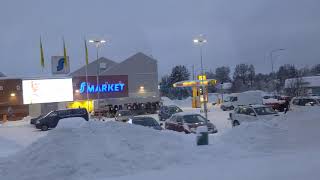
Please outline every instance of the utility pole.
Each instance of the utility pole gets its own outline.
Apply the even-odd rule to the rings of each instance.
[[[203,98],[203,102],[205,117],[206,119],[205,123],[207,126],[208,122],[208,114],[207,103],[204,95],[206,94],[206,88],[204,82],[204,76],[203,59],[203,48],[202,50],[203,45],[208,41],[201,35],[198,37],[193,39],[193,41],[195,45],[199,45],[200,49],[200,56],[201,70],[201,74],[202,72],[201,77],[202,77],[201,80],[202,91],[203,95],[202,94]]]
[[[97,39],[93,40],[89,40],[89,43],[91,43],[95,45],[96,49],[97,66],[97,77],[96,75],[97,86],[99,89],[99,85],[100,67],[99,54],[99,50],[106,42],[106,41],[102,39]],[[99,117],[98,115],[99,120],[101,120],[100,103],[100,91],[98,91],[97,100],[97,104],[99,112]]]

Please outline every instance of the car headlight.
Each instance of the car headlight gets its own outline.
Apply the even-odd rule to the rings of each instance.
[[[37,119],[36,124],[40,124],[40,121],[38,120]]]

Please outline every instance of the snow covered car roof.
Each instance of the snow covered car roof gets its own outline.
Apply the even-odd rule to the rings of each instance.
[[[320,96],[301,96],[299,97],[295,97],[292,99],[320,99]]]
[[[255,108],[266,107],[270,107],[265,105],[259,104],[253,104],[255,105],[251,105],[241,106],[242,107],[250,107]]]
[[[173,115],[174,116],[179,116],[192,115],[201,115],[199,113],[185,112],[180,112]]]

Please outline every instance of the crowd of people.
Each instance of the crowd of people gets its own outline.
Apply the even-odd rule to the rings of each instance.
[[[158,102],[150,102],[146,103],[135,103],[120,105],[106,105],[105,108],[104,108],[100,110],[96,110],[93,114],[95,116],[99,116],[99,113],[101,113],[101,116],[108,117],[110,118],[115,116],[116,112],[119,110],[128,110],[132,111],[132,113],[137,115],[146,114],[153,114],[157,112],[158,109],[159,111],[160,103]]]

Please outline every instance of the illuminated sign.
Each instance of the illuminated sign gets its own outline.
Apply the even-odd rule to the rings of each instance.
[[[74,95],[74,100],[78,101],[90,99],[91,100],[99,99],[116,98],[129,97],[128,76],[126,75],[100,75],[99,77],[95,76],[87,76],[89,77],[81,76],[77,76],[72,78],[73,83]]]
[[[96,93],[101,92],[99,93],[116,92],[120,92],[124,90],[124,88],[125,84],[121,83],[111,84],[104,83],[106,84],[96,85],[84,82],[81,82],[80,87],[80,91],[81,95],[83,93],[89,92],[87,93]]]
[[[52,79],[30,80],[23,80],[22,82],[23,96],[23,102],[24,104],[45,103],[58,102],[73,101],[73,91],[72,80],[73,79],[70,78],[66,79]]]
[[[206,75],[198,75],[198,80],[207,80]]]

